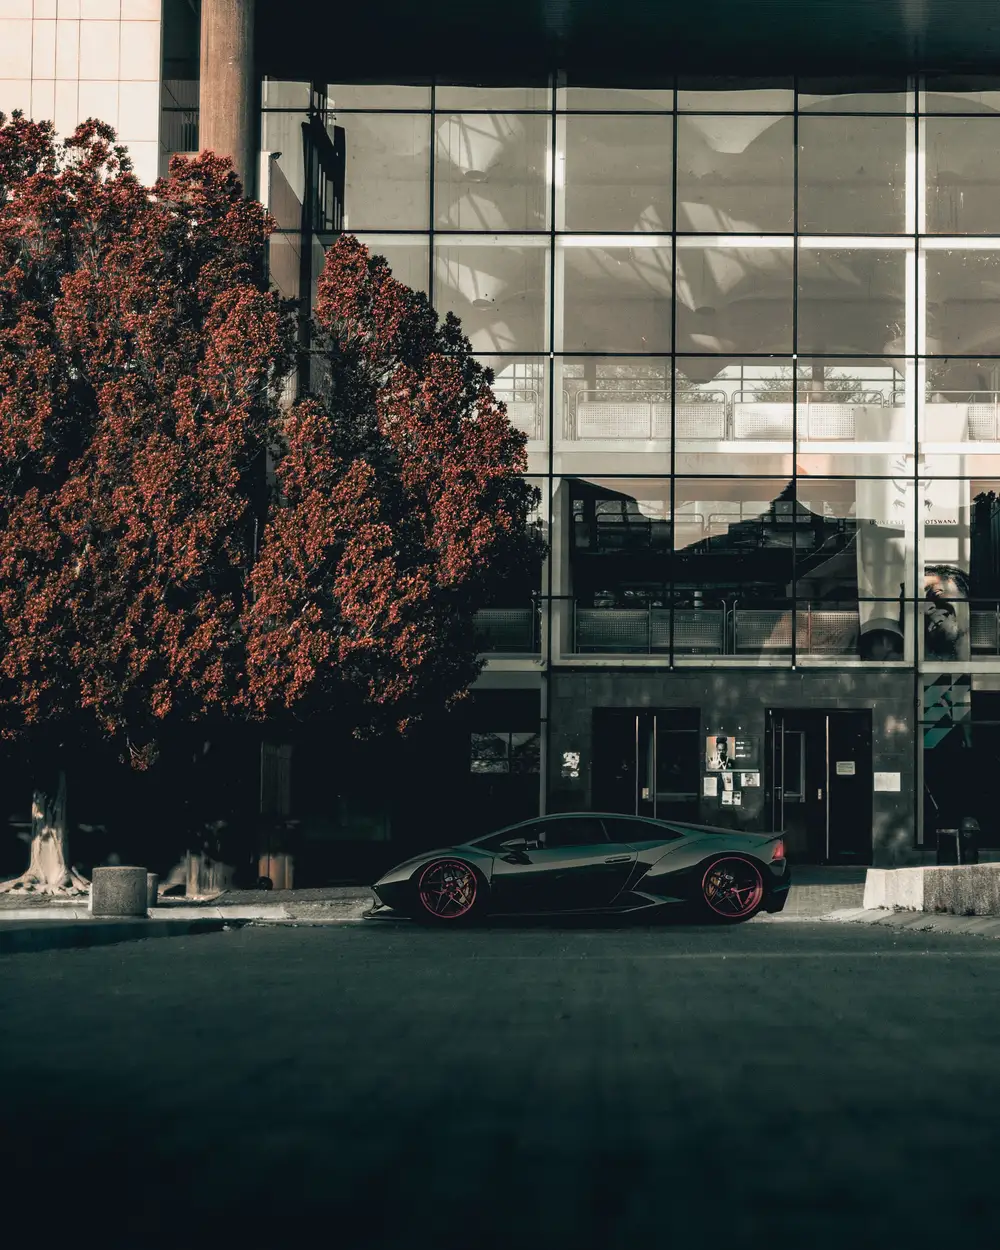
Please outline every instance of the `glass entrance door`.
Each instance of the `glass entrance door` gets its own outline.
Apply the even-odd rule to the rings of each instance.
[[[868,711],[825,711],[812,709],[773,710],[767,714],[767,809],[772,829],[783,834],[791,863],[871,863],[872,785],[871,715]]]
[[[602,709],[595,713],[595,762],[593,804],[595,811],[614,811],[663,819],[697,820],[699,775],[699,712],[695,709],[624,711]]]

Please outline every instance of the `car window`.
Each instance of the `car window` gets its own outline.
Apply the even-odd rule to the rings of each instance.
[[[565,819],[540,822],[525,834],[532,838],[537,838],[539,845],[545,849],[600,844],[605,844],[607,840],[601,821],[590,817],[574,817]]]
[[[666,841],[676,839],[682,836],[678,831],[665,826],[637,819],[605,817],[604,822],[609,839],[613,842],[629,843],[640,841]]]

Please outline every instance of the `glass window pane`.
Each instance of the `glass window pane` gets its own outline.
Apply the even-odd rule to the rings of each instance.
[[[906,254],[903,250],[816,248],[799,247],[798,351],[819,354],[902,354],[905,349],[905,276]]]
[[[311,101],[311,83],[304,81],[289,81],[265,77],[262,83],[262,107],[266,109],[286,108],[291,109],[308,109]]]
[[[684,77],[678,80],[677,105],[679,111],[731,111],[740,112],[763,111],[791,112],[794,106],[793,80],[764,80]]]
[[[1000,80],[994,77],[968,76],[932,76],[925,80],[925,90],[921,94],[921,111],[929,113],[1000,113]]]
[[[395,84],[328,84],[327,89],[327,106],[332,109],[356,109],[369,110],[392,109],[429,109],[431,101],[430,86],[410,86]]]
[[[565,229],[571,231],[636,231],[669,232],[672,227],[672,117],[649,116],[600,116],[569,116],[560,125],[565,127]]]
[[[755,233],[759,231],[787,231],[792,228],[794,181],[794,131],[792,118],[769,116],[687,116],[678,118],[677,141],[677,228],[682,231]]]
[[[436,107],[440,109],[483,109],[548,111],[551,107],[550,88],[541,86],[527,87],[460,86],[438,85],[436,92]]]
[[[960,475],[1000,476],[1000,359],[967,359],[957,358],[927,359],[924,365],[924,383],[919,425],[921,454],[937,466],[932,472],[941,473],[942,457],[960,455],[952,469]]]
[[[906,119],[899,117],[801,117],[799,123],[799,230],[806,233],[901,233],[905,226]]]
[[[965,251],[957,248],[945,250],[927,249],[925,265],[927,298],[927,349],[929,353],[974,355],[1000,352],[1000,251]]]
[[[440,237],[435,243],[434,304],[440,314],[451,311],[459,317],[475,351],[488,354],[546,351],[546,288],[548,276],[548,247],[486,240],[460,241]]]
[[[675,635],[706,632],[702,613],[722,616],[725,653],[736,655],[790,656],[793,555],[797,523],[792,483],[781,479],[679,479],[675,481],[672,572]]]
[[[427,229],[429,225],[430,157],[430,115],[341,113],[329,115],[326,123],[329,130],[336,126],[344,131],[346,160],[344,218],[344,229]]]
[[[800,360],[796,363],[796,427],[798,472],[812,476],[841,475],[867,476],[890,475],[900,471],[900,466],[911,462],[915,451],[915,405],[911,394],[915,365],[903,359],[888,363],[884,358],[870,359]],[[792,376],[790,369],[782,373],[782,382],[791,398]]]
[[[550,120],[543,116],[504,114],[437,115],[436,120],[435,221],[438,227],[465,230],[539,230],[547,228],[550,193],[547,172],[549,156]]]
[[[786,475],[791,473],[793,428],[791,398],[786,392],[786,378],[790,378],[792,361],[786,357],[731,359],[717,357],[678,357],[674,378],[675,400],[675,472],[679,474],[719,474]]]
[[[885,81],[853,76],[849,78],[800,79],[798,85],[798,106],[801,111],[836,113],[905,113],[909,107],[905,80]]]
[[[307,115],[300,112],[264,112],[261,116],[261,147],[264,152],[281,153],[270,161],[271,196],[282,215],[278,224],[285,229],[301,229],[301,206],[304,198],[305,176],[303,125]]]
[[[564,350],[588,352],[669,352],[671,340],[671,250],[668,243],[652,246],[560,247],[558,257],[564,276]]]
[[[414,290],[427,294],[429,271],[429,246],[425,237],[406,238],[394,235],[382,236],[357,233],[358,240],[366,246],[372,254],[385,257],[395,278]]]
[[[926,154],[926,228],[929,233],[964,234],[1000,233],[1000,118],[942,118],[930,118],[924,123],[923,148]]]
[[[557,93],[557,108],[561,110],[586,111],[590,110],[631,112],[654,111],[670,111],[673,106],[673,91],[662,89],[637,90],[606,87],[570,87],[559,89]]]
[[[585,356],[557,358],[555,396],[556,407],[554,468],[557,473],[628,472],[669,472],[671,404],[669,359],[665,357],[609,357]]]
[[[686,353],[719,353],[738,356],[749,353],[788,353],[792,350],[793,302],[793,247],[759,246],[757,241],[734,240],[733,246],[695,246],[695,239],[678,240],[677,268],[676,333],[677,350]]]
[[[801,652],[814,655],[853,654],[872,661],[903,661],[905,653],[905,623],[904,598],[913,588],[913,480],[902,477],[886,479],[831,480],[800,478],[797,484],[798,508],[795,543],[795,585],[798,612],[797,641]]]
[[[512,425],[527,435],[528,443],[529,473],[545,473],[548,467],[546,450],[548,438],[548,362],[545,358],[491,355],[479,356],[479,362],[494,372],[493,390],[496,397],[506,405],[508,417]]]

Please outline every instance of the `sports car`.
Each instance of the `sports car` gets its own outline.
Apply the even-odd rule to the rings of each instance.
[[[600,813],[570,813],[537,818],[501,829],[483,837],[419,854],[387,872],[371,887],[376,898],[370,916],[385,916],[391,911],[429,923],[454,926],[487,915],[578,913],[630,914],[686,905],[707,920],[732,923],[748,920],[759,911],[778,912],[784,907],[791,880],[781,834],[741,832],[682,822]]]

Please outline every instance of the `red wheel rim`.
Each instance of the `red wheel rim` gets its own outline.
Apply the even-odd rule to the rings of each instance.
[[[418,892],[421,904],[435,918],[444,920],[457,919],[467,914],[475,904],[477,892],[477,881],[475,872],[466,864],[460,861],[445,860],[432,863],[421,874],[418,885]]]
[[[734,858],[720,860],[711,865],[705,873],[702,884],[703,897],[708,906],[718,915],[728,918],[736,918],[748,915],[759,905],[763,897],[763,880],[758,869],[750,861]]]

